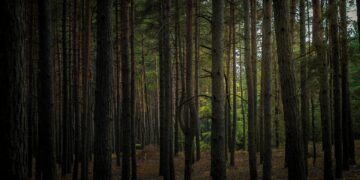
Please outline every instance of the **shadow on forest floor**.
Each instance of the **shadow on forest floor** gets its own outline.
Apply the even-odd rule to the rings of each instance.
[[[155,146],[151,145],[142,150],[137,150],[137,164],[138,180],[162,180],[162,177],[158,177],[159,165],[159,149]],[[236,151],[235,158],[236,158],[234,167],[227,166],[227,179],[231,180],[240,179],[250,179],[249,175],[248,160],[248,155],[247,151],[240,150]],[[313,165],[313,147],[309,144],[308,164],[309,172],[308,180],[323,180],[323,154],[321,150],[321,144],[316,144],[316,161]],[[287,170],[284,166],[284,147],[280,147],[279,149],[273,149],[272,160],[272,179],[277,180],[287,180]],[[202,155],[201,160],[196,162],[193,164],[192,179],[197,180],[210,180],[210,151],[202,151]],[[349,171],[344,171],[344,179],[349,180],[355,180],[360,179],[360,140],[356,140],[356,160],[359,165],[352,166]],[[183,153],[179,153],[175,158],[175,165],[176,179],[183,179],[184,161]],[[112,168],[113,174],[113,179],[121,179],[121,166],[116,166],[116,161],[114,156]],[[262,179],[262,166],[259,162],[259,154],[257,154],[257,163],[258,179]],[[92,162],[90,162],[90,169],[89,176],[92,180]],[[71,179],[71,174],[70,174],[61,179]],[[333,158],[333,164],[335,167],[335,161]]]

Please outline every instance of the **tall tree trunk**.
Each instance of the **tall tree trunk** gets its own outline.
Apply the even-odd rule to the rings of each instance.
[[[224,0],[212,0],[212,9],[213,11],[211,28],[212,36],[212,94],[212,110],[211,143],[211,175],[214,180],[226,180],[225,144],[225,130],[224,107],[225,103],[223,77],[224,72],[223,67],[223,48],[224,18]]]
[[[51,46],[52,42],[51,19],[51,2],[47,0],[40,0],[38,6],[39,14],[39,83],[39,91],[38,95],[39,111],[39,158],[41,165],[42,178],[47,179],[55,179],[56,175],[55,145],[54,142],[54,128],[53,99],[53,67],[52,50]]]
[[[340,83],[340,75],[339,66],[340,68],[339,59],[339,54],[338,31],[338,6],[336,0],[329,0],[329,24],[330,26],[329,31],[330,45],[329,43],[330,49],[330,59],[332,63],[333,94],[334,112],[333,110],[334,120],[335,151],[336,165],[336,172],[335,174],[336,178],[342,178],[343,174],[342,172],[343,164],[343,155],[342,136],[342,132],[341,99],[340,92],[341,94]]]
[[[32,48],[26,46],[25,36],[26,2],[21,0],[14,1],[12,0],[7,0],[2,2],[0,9],[0,26],[1,24],[0,37],[3,44],[0,50],[0,65],[1,95],[0,114],[1,118],[0,125],[0,139],[2,143],[2,148],[0,148],[0,157],[2,167],[0,171],[2,179],[27,179],[28,167],[27,156],[28,149],[26,107],[26,99],[27,95],[26,82],[26,70],[27,60],[25,57],[25,48]],[[49,59],[44,59],[44,53],[43,45],[41,48],[41,65],[46,64],[51,65]],[[41,36],[41,44],[48,43],[47,41],[44,41],[44,36]],[[44,26],[44,20],[42,17],[41,27],[50,27]],[[50,31],[43,32],[50,37]],[[41,115],[41,121],[44,122],[44,115]],[[46,99],[47,102],[52,99]],[[43,71],[44,66],[41,66]],[[51,115],[50,110],[48,115]],[[42,109],[44,106],[40,106]]]
[[[67,132],[69,125],[69,97],[68,92],[69,88],[68,81],[69,83],[68,70],[69,64],[68,66],[67,45],[67,32],[66,28],[67,24],[67,0],[63,0],[62,13],[62,54],[63,68],[62,66],[63,74],[63,84],[62,82],[63,87],[62,92],[63,92],[62,99],[63,100],[62,105],[63,105],[62,110],[62,116],[63,120],[62,124],[63,130],[62,135],[63,133],[63,140],[62,149],[63,147],[62,153],[63,151],[62,158],[62,176],[65,176],[68,163],[68,141],[69,133]]]
[[[132,99],[132,95],[135,95],[132,93],[131,80],[131,60],[129,57],[129,0],[121,0],[121,12],[120,19],[121,23],[120,26],[121,32],[120,47],[121,51],[122,73],[123,90],[122,97],[122,122],[123,146],[122,151],[123,149],[122,164],[122,179],[130,179],[130,167],[131,145],[131,134],[132,112],[132,106],[133,108]]]
[[[360,20],[359,22],[360,16],[360,0],[356,0],[357,15],[357,19],[358,19],[357,23],[358,27],[358,39],[360,45]]]
[[[322,127],[324,155],[324,179],[334,180],[332,162],[332,153],[330,129],[330,114],[329,95],[328,72],[328,63],[326,57],[326,51],[325,47],[323,43],[323,32],[322,25],[321,8],[319,0],[312,0],[313,8],[313,40],[317,53],[317,58],[319,62],[320,60],[321,65],[319,69],[319,73],[320,75],[319,79],[320,89],[319,95]]]
[[[264,125],[264,149],[263,180],[271,180],[272,156],[271,143],[272,129],[271,120],[272,122],[271,115],[271,76],[272,54],[272,40],[271,36],[272,32],[271,24],[272,12],[272,0],[263,0],[263,14],[264,12],[263,21],[263,39],[262,44],[263,42],[262,48],[263,46],[262,53],[263,51],[262,57],[263,57],[262,61],[264,79],[263,85],[264,87],[263,113]]]
[[[82,49],[83,69],[83,112],[81,128],[82,130],[82,144],[81,167],[81,180],[88,180],[88,165],[89,149],[88,151],[89,146],[90,130],[89,132],[90,114],[89,116],[90,111],[89,100],[89,80],[90,62],[89,64],[90,58],[90,43],[91,19],[90,4],[90,0],[83,0],[83,22],[82,29],[83,35]]]
[[[233,85],[232,83],[233,103],[233,109],[232,107],[233,112],[232,127],[231,133],[230,150],[230,156],[231,154],[230,161],[230,165],[233,166],[235,165],[235,157],[236,137],[236,132],[237,112],[237,108],[236,97],[237,99],[236,92],[236,80],[237,76],[236,67],[236,59],[235,40],[235,29],[236,31],[235,24],[235,2],[236,1],[232,0],[230,6],[231,26],[232,31],[231,37],[231,41],[230,45],[232,53],[232,77]]]
[[[117,166],[120,166],[121,162],[121,154],[122,138],[121,133],[122,135],[121,126],[121,82],[120,84],[121,79],[121,75],[120,48],[119,46],[120,42],[120,31],[119,33],[120,28],[119,23],[120,25],[120,1],[116,1],[115,4],[115,46],[115,54],[116,60],[115,58],[116,66],[116,104],[117,104],[115,121],[114,126],[115,124],[115,144],[116,158],[116,162]]]
[[[187,118],[184,121],[185,146],[185,165],[184,180],[191,180],[191,171],[193,156],[192,157],[193,144],[193,140],[195,133],[196,128],[195,127],[197,119],[196,107],[195,106],[195,101],[193,97],[193,81],[194,79],[192,73],[192,54],[193,46],[192,42],[193,38],[192,34],[193,32],[192,27],[193,21],[192,23],[193,17],[193,0],[187,0],[186,17],[186,74],[186,100],[190,99],[185,108],[186,112],[189,113]]]
[[[110,137],[111,121],[110,116],[111,110],[111,106],[109,102],[111,102],[113,69],[112,46],[111,39],[112,31],[111,14],[112,0],[98,0],[97,3],[97,49],[96,72],[96,84],[95,107],[95,117],[94,122],[95,122],[94,161],[94,179],[111,179],[111,135]]]
[[[354,141],[352,126],[352,116],[350,98],[348,63],[347,44],[347,31],[346,2],[348,2],[344,0],[340,0],[340,14],[341,18],[340,31],[341,55],[341,81],[342,103],[342,114],[343,142],[344,158],[344,162],[343,166],[344,170],[349,170],[349,164],[355,164]]]
[[[80,71],[78,71],[79,69],[79,62],[78,55],[79,51],[78,46],[78,30],[77,32],[78,26],[77,27],[78,21],[78,0],[74,0],[73,2],[74,6],[73,13],[73,40],[72,38],[73,44],[73,62],[74,66],[73,71],[74,85],[73,89],[74,99],[73,105],[74,104],[74,121],[75,126],[74,131],[75,132],[74,137],[74,161],[72,175],[72,179],[75,180],[78,178],[79,155],[80,153],[80,116],[79,105],[80,107],[79,99],[80,101],[79,94],[79,75]]]
[[[288,179],[301,180],[307,179],[306,178],[304,156],[303,139],[301,129],[301,121],[299,117],[297,97],[296,96],[296,85],[294,73],[294,65],[292,59],[292,48],[291,31],[289,22],[289,18],[288,1],[278,0],[274,0],[273,6],[274,8],[275,25],[275,29],[277,49],[279,69],[281,86],[282,98],[284,106],[284,115],[286,126],[286,138],[288,138],[288,148],[289,152],[287,161],[288,169]]]
[[[300,52],[302,59],[300,64],[300,68],[301,94],[301,118],[303,135],[304,145],[304,152],[305,170],[307,175],[308,173],[307,159],[308,151],[308,126],[309,112],[308,114],[309,108],[308,94],[307,85],[307,67],[306,46],[306,41],[305,16],[305,0],[300,0]]]
[[[254,102],[253,100],[254,108],[253,112],[254,116],[254,131],[256,150],[254,151],[258,152],[260,150],[260,146],[259,142],[260,142],[258,131],[255,129],[259,128],[257,124],[257,118],[258,120],[257,111],[257,41],[256,43],[257,37],[257,27],[256,29],[257,14],[256,9],[257,11],[257,0],[250,0],[250,17],[251,31],[250,44],[251,44],[250,51],[250,55],[252,68],[253,94]],[[256,156],[255,159],[256,161]]]
[[[313,98],[313,96],[312,94],[310,98],[311,106],[311,112],[312,128],[312,137],[313,153],[313,166],[315,166],[317,156],[316,149],[316,137],[315,132],[316,134],[315,129],[316,129],[315,124],[315,106]]]
[[[195,130],[196,150],[196,160],[199,161],[201,157],[200,146],[200,123],[198,115],[200,106],[199,105],[199,96],[198,98],[199,92],[199,74],[200,64],[199,66],[200,60],[199,42],[200,30],[199,20],[200,12],[200,5],[199,0],[193,0],[195,1],[194,5],[195,13],[194,21],[195,27],[194,37],[195,53],[195,75],[194,73],[195,79],[195,84],[194,82],[195,88],[195,94],[194,92],[195,100],[195,112],[196,116],[195,127],[194,126]]]
[[[136,100],[135,89],[135,83],[136,79],[135,72],[135,68],[136,64],[134,44],[135,43],[134,38],[135,34],[134,33],[135,7],[135,5],[134,0],[130,0],[130,21],[130,36],[131,66],[131,104],[131,112],[130,116],[131,122],[131,137],[130,135],[131,140],[130,144],[131,148],[131,171],[132,177],[131,175],[132,180],[136,180],[137,178],[136,154],[135,143],[135,119],[136,121],[135,112],[135,104]]]
[[[171,162],[173,157],[171,151],[171,135],[172,121],[171,123],[172,115],[172,111],[170,110],[172,106],[172,88],[171,81],[172,77],[171,70],[171,62],[169,38],[170,8],[170,2],[167,0],[160,0],[160,14],[159,18],[160,22],[159,43],[159,52],[160,58],[159,62],[160,66],[160,73],[159,77],[160,81],[160,93],[159,91],[160,99],[160,162],[160,174],[166,179],[174,179],[174,174],[171,173]]]
[[[256,127],[255,120],[256,122],[256,117],[254,112],[256,108],[255,103],[254,87],[253,72],[254,67],[253,66],[252,59],[250,55],[250,13],[249,0],[245,0],[244,3],[244,13],[245,13],[244,17],[244,21],[245,25],[244,24],[245,42],[244,40],[245,46],[245,61],[246,75],[248,95],[248,145],[249,159],[250,177],[252,180],[257,179],[256,156],[256,133],[255,131]]]

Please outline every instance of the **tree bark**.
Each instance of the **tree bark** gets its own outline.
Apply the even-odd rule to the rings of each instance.
[[[26,99],[27,95],[26,82],[26,70],[27,60],[25,56],[26,41],[25,36],[26,2],[21,0],[7,0],[2,2],[2,6],[0,8],[0,22],[1,28],[0,33],[0,37],[2,41],[2,45],[0,49],[0,76],[1,84],[0,88],[1,94],[0,115],[1,119],[0,124],[0,139],[2,143],[2,148],[0,148],[0,162],[2,166],[0,171],[2,179],[14,179],[18,180],[23,179],[27,179],[28,167],[28,149],[26,107]],[[44,61],[43,54],[40,62],[47,62],[49,61]],[[44,70],[43,65],[41,70]],[[42,35],[41,40],[44,39]],[[44,32],[48,35],[47,31]],[[26,48],[31,48],[30,46]],[[41,54],[44,49],[42,49]]]
[[[134,39],[135,33],[134,35],[135,29],[134,31],[135,9],[135,5],[134,0],[130,0],[130,23],[130,39],[131,69],[131,104],[131,112],[130,116],[131,124],[131,140],[130,144],[131,148],[131,176],[132,180],[136,180],[137,178],[137,171],[135,141],[135,122],[136,118],[135,113],[135,104],[136,100],[135,89],[135,80],[136,82],[135,70],[136,64],[134,44],[135,43]]]
[[[288,170],[288,179],[301,180],[306,179],[303,143],[303,139],[301,129],[301,121],[299,117],[297,97],[296,96],[296,85],[294,73],[294,65],[292,59],[292,50],[291,29],[289,22],[289,18],[288,1],[274,0],[273,6],[274,10],[275,24],[275,29],[279,69],[281,86],[282,98],[284,106],[284,115],[286,127],[286,138],[288,138],[288,152],[289,152],[287,160]]]
[[[212,36],[212,94],[212,111],[211,144],[211,175],[214,180],[226,180],[225,146],[225,130],[224,107],[225,103],[223,78],[224,80],[223,59],[223,51],[224,15],[224,0],[212,0],[212,9],[213,11],[211,28]]]
[[[305,169],[307,176],[308,174],[307,158],[308,152],[308,132],[309,106],[307,82],[307,67],[306,46],[306,37],[305,32],[306,34],[305,23],[305,0],[300,0],[300,55],[302,59],[300,63],[300,70],[301,102],[301,118],[303,135],[304,145],[304,151]]]
[[[263,179],[266,180],[271,180],[272,158],[272,144],[271,135],[272,137],[271,112],[271,76],[272,54],[272,40],[271,36],[272,32],[271,24],[272,12],[272,0],[263,0],[263,36],[262,47],[263,57],[262,61],[264,80],[263,84],[264,88],[263,112],[264,126],[264,144]]]
[[[319,72],[320,76],[319,78],[320,90],[319,94],[320,104],[321,117],[323,137],[324,159],[324,179],[334,180],[332,162],[332,153],[330,127],[330,114],[329,95],[328,72],[328,63],[326,57],[326,53],[325,48],[323,42],[323,32],[322,25],[321,8],[319,0],[312,0],[313,8],[313,40],[317,53],[317,59],[320,61],[321,65],[319,68]]]
[[[249,159],[250,177],[252,180],[257,179],[256,156],[256,130],[255,132],[256,127],[255,120],[256,122],[256,117],[254,112],[256,107],[255,104],[254,86],[253,73],[253,63],[252,59],[250,55],[250,14],[249,0],[245,0],[244,3],[244,13],[245,13],[244,17],[244,21],[245,25],[244,24],[245,42],[244,40],[245,46],[245,64],[247,85],[248,97],[248,145]]]
[[[330,45],[329,43],[330,49],[330,58],[332,65],[332,69],[333,91],[333,110],[334,126],[335,148],[336,169],[335,176],[337,178],[342,178],[343,176],[342,170],[343,166],[343,162],[342,129],[342,119],[341,110],[342,106],[341,103],[341,99],[340,92],[341,94],[340,83],[340,74],[339,53],[338,30],[338,6],[336,0],[329,0],[329,31]]]
[[[236,60],[235,35],[235,29],[236,31],[235,24],[235,2],[236,1],[232,0],[230,6],[231,26],[232,31],[231,32],[231,41],[230,45],[232,53],[232,80],[233,81],[232,88],[233,97],[232,101],[233,105],[232,111],[233,110],[232,128],[231,132],[230,151],[230,156],[231,154],[230,161],[230,165],[233,166],[235,165],[235,158],[236,138],[236,130],[237,114],[236,91],[236,80],[237,76],[236,67]]]
[[[344,154],[343,161],[344,159],[343,168],[345,170],[349,170],[349,164],[355,164],[354,141],[352,126],[352,116],[350,98],[349,77],[348,58],[347,49],[348,51],[347,30],[346,1],[342,0],[340,2],[340,32],[341,54],[341,82],[342,104],[342,126],[343,146]]]
[[[160,174],[166,179],[174,179],[174,174],[171,173],[171,162],[170,158],[172,158],[171,147],[171,137],[172,119],[172,86],[171,81],[172,77],[171,70],[171,62],[169,38],[170,16],[170,1],[166,0],[160,0],[160,14],[159,18],[160,22],[159,43],[159,49],[160,61],[159,59],[160,68],[159,66],[160,74],[159,78],[160,82],[160,120]]]
[[[97,0],[97,49],[96,72],[96,84],[95,107],[95,117],[94,121],[95,125],[94,152],[94,179],[111,179],[111,135],[110,137],[111,121],[110,117],[111,111],[111,99],[113,80],[112,82],[113,72],[112,44],[111,37],[112,31],[111,14],[112,0]]]

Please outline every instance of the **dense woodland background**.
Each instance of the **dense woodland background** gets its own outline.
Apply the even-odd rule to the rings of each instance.
[[[360,15],[360,0],[347,0],[109,0],[3,0],[0,7],[0,138],[0,179],[125,179],[216,179],[285,179],[294,180],[317,179],[360,179],[360,140],[360,62],[360,24],[357,19]]]

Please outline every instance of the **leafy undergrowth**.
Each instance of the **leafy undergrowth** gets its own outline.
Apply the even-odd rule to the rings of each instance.
[[[151,145],[142,150],[137,150],[137,162],[138,180],[161,180],[162,178],[158,176],[159,168],[159,149],[155,146]],[[236,152],[235,157],[236,159],[234,167],[227,166],[227,179],[249,179],[248,155],[247,151],[240,150]],[[308,163],[309,173],[308,180],[319,180],[323,179],[323,154],[321,150],[321,144],[317,144],[316,147],[317,151],[315,164],[313,164],[313,149],[311,145],[309,145]],[[272,179],[281,180],[287,179],[287,170],[284,166],[284,147],[277,149],[273,149],[272,160]],[[196,180],[206,180],[210,179],[210,152],[205,150],[202,154],[201,160],[194,163],[193,165],[192,178]],[[183,179],[184,157],[182,153],[179,153],[175,158],[175,167],[176,179]],[[360,165],[351,166],[350,171],[344,171],[344,179],[353,180],[360,179]],[[112,167],[113,175],[113,179],[119,179],[121,176],[121,166],[116,166],[115,158],[113,158],[113,163]],[[360,139],[356,143],[356,160],[359,165],[360,163]],[[258,179],[262,179],[262,166],[259,161],[259,156],[257,156],[257,163]],[[62,179],[71,179],[71,175],[69,175]],[[92,169],[92,161],[90,164],[90,169]],[[92,172],[91,170],[89,176],[92,177]],[[335,167],[335,160],[333,160],[333,164]]]

